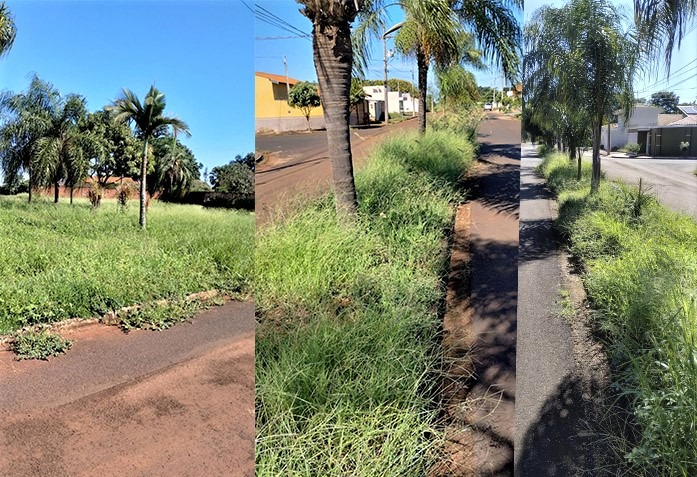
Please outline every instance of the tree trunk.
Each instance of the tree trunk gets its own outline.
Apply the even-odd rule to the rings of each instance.
[[[569,158],[572,165],[575,161],[576,157],[576,147],[572,140],[571,142],[570,140],[568,150],[569,148]]]
[[[70,190],[70,202],[71,206],[73,204],[74,186],[71,185]]]
[[[601,171],[600,145],[602,130],[602,116],[594,126],[593,143],[592,172],[591,181],[591,194],[595,193],[599,190]]]
[[[579,148],[577,152],[577,181],[580,181],[582,177],[582,154],[580,148]]]
[[[28,177],[29,175],[28,182],[28,202],[31,203],[32,201],[33,178],[32,175],[31,164],[29,164],[28,169]]]
[[[329,153],[332,163],[332,174],[337,214],[340,218],[353,222],[357,213],[357,199],[353,171],[349,124],[350,90],[353,59],[350,25],[348,21],[339,21],[335,24],[319,24],[326,17],[313,22],[313,56],[319,83],[326,127]]]
[[[59,183],[60,182],[56,181],[54,183],[54,203],[58,203],[59,201]]]
[[[146,201],[147,193],[146,189],[147,169],[147,152],[148,140],[147,136],[144,140],[143,157],[141,168],[140,200],[140,210],[139,223],[140,227],[144,230],[146,229]]]
[[[418,125],[420,134],[424,134],[426,129],[426,115],[427,87],[428,59],[422,50],[418,47],[417,52],[418,85],[419,91],[419,114]]]

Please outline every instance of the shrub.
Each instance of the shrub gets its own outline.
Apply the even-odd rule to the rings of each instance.
[[[99,207],[101,203],[102,195],[101,189],[98,183],[93,182],[87,192],[88,198],[93,209],[95,209]]]
[[[641,146],[639,144],[635,143],[628,143],[619,150],[628,154],[633,155],[639,154],[641,150]]]
[[[46,360],[50,357],[59,355],[71,348],[72,342],[63,338],[58,334],[43,329],[36,331],[37,330],[20,331],[15,333],[12,337],[10,343],[10,348],[16,355],[16,360],[31,359],[37,359]]]

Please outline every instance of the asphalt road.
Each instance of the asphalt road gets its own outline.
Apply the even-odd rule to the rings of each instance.
[[[469,182],[471,198],[470,252],[471,256],[471,324],[472,356],[476,377],[468,397],[473,405],[469,421],[473,431],[474,468],[477,476],[510,476],[513,472],[516,394],[516,363],[518,275],[518,214],[519,206],[520,122],[495,113],[489,113],[487,119],[481,123],[478,132],[478,140],[481,144],[477,167]]]
[[[161,332],[137,331],[125,334],[116,328],[95,324],[64,333],[76,343],[68,353],[47,361],[14,361],[9,351],[0,351],[0,475],[17,476],[161,476],[254,475],[254,303],[230,302],[221,307],[214,307],[195,317],[191,323],[183,323]]]
[[[651,191],[663,205],[673,210],[690,214],[697,219],[697,177],[693,174],[697,166],[697,160],[691,159],[620,158],[601,156],[601,167],[607,178],[612,179],[620,179],[626,182],[638,184],[640,177],[643,183],[651,186]]]
[[[297,132],[256,136],[256,151],[265,153],[267,159],[255,169],[255,184],[256,218],[258,224],[265,223],[277,214],[281,214],[294,208],[295,204],[301,204],[309,197],[313,197],[329,190],[331,178],[331,163],[328,155],[326,131],[314,131],[309,133],[305,132]],[[416,130],[418,124],[415,119],[388,126],[377,125],[365,128],[352,128],[351,135],[352,152],[355,167],[360,167],[362,160],[366,158],[378,142],[378,138],[401,131]]]
[[[518,269],[519,296],[518,307],[518,344],[516,368],[517,384],[515,459],[515,477],[558,476],[573,477],[582,475],[583,468],[590,468],[584,424],[586,418],[581,379],[577,376],[572,328],[559,313],[563,280],[560,247],[551,228],[556,217],[556,210],[552,196],[544,187],[544,180],[533,172],[539,161],[534,147],[523,143],[520,182],[520,253]]]

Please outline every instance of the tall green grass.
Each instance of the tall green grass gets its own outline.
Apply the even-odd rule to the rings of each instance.
[[[595,321],[602,333],[619,372],[615,378],[616,384],[630,400],[640,439],[626,457],[638,474],[683,477],[697,475],[697,224],[691,217],[671,212],[634,186],[603,181],[599,194],[588,196],[589,183],[570,180],[575,174],[574,166],[560,156],[549,156],[541,167],[558,196],[560,204],[559,228],[568,236],[571,251],[584,267],[584,283],[596,314]]]
[[[29,205],[24,197],[0,197],[0,332],[7,332],[27,324],[45,323],[73,317],[91,317],[125,306],[152,301],[156,299],[180,297],[193,292],[214,288],[246,294],[251,291],[253,268],[254,214],[206,209],[194,206],[166,204],[155,202],[150,206],[148,231],[142,232],[138,227],[137,206],[121,213],[115,202],[108,201],[96,210],[92,210],[87,201],[79,200],[72,206],[66,203],[55,204],[40,200]]]
[[[452,225],[454,203],[462,198],[456,183],[472,161],[474,148],[467,139],[450,131],[443,130],[389,139],[378,148],[369,163],[356,177],[359,200],[359,223],[355,228],[337,223],[331,196],[310,204],[291,220],[267,228],[257,237],[257,280],[256,299],[258,318],[256,346],[256,475],[382,476],[424,474],[436,454],[437,433],[433,428],[436,412],[432,374],[437,366],[438,355],[432,351],[439,330],[438,305],[442,295],[441,277],[447,265],[445,236]]]

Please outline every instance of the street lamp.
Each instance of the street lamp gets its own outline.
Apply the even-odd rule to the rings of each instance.
[[[389,120],[388,97],[388,70],[387,66],[388,56],[388,51],[386,45],[386,41],[389,34],[397,30],[403,26],[405,22],[400,22],[384,32],[383,37],[384,69],[384,115],[385,113],[384,122],[386,126]],[[390,58],[395,54],[391,49],[389,53]]]

